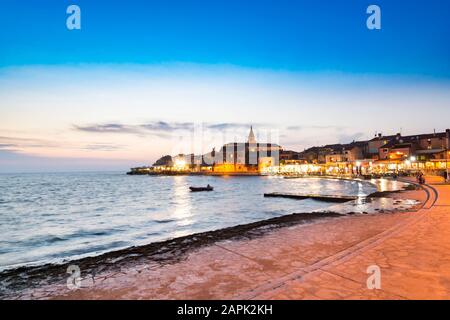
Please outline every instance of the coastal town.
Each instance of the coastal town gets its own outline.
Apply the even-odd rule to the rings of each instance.
[[[69,312],[74,316],[107,317],[108,311],[117,317],[143,316],[181,320],[248,319],[285,319],[309,316],[388,316],[380,301],[370,306],[366,300],[418,300],[450,300],[450,0],[378,1],[241,1],[237,0],[107,1],[4,0],[0,2],[0,264],[0,296],[3,314],[29,314],[60,318]],[[420,315],[414,303],[398,303],[403,316]],[[439,310],[422,307],[420,311],[428,317]],[[349,304],[353,301],[364,308],[360,311]],[[128,309],[121,301],[134,301]]]
[[[399,133],[392,135],[377,134],[372,139],[364,141],[354,141],[344,144],[333,144],[310,147],[300,152],[286,149],[275,143],[257,142],[252,126],[245,142],[239,142],[228,143],[222,146],[218,152],[214,148],[211,152],[201,155],[189,154],[167,155],[160,158],[152,166],[132,168],[128,174],[173,175],[279,175],[292,176],[315,175],[342,176],[361,176],[369,178],[388,175],[406,175],[419,172],[441,176],[447,178],[450,165],[450,128],[445,131],[403,136]]]

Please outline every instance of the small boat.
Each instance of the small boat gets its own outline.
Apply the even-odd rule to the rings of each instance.
[[[193,192],[208,191],[213,191],[213,187],[209,185],[206,187],[192,187],[192,186],[188,188]]]

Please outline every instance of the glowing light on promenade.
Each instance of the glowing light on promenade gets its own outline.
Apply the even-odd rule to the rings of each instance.
[[[186,165],[186,161],[182,159],[176,159],[175,162],[174,167],[179,170],[180,170],[184,169]]]

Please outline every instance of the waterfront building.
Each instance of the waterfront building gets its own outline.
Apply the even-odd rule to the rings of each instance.
[[[303,158],[301,153],[291,150],[281,150],[280,152],[279,159],[280,163],[285,163],[291,161],[299,161],[303,162],[307,160]]]
[[[331,152],[325,155],[325,163],[348,162],[354,162],[363,158],[365,153],[363,152],[366,142],[353,142],[349,144],[337,145],[333,147]]]
[[[215,148],[210,152],[202,155],[184,154],[173,156],[166,155],[155,162],[152,167],[135,168],[129,173],[133,174],[144,173],[158,173],[242,174],[257,175],[262,173],[287,174],[369,175],[375,173],[398,173],[402,171],[409,171],[426,170],[441,174],[450,167],[450,150],[449,146],[450,134],[450,128],[443,132],[405,136],[400,134],[385,136],[378,134],[372,139],[367,141],[356,141],[346,144],[332,144],[319,147],[315,146],[300,152],[289,150],[283,150],[280,145],[272,143],[259,143],[251,126],[246,142],[233,142],[223,145],[217,152]]]
[[[248,138],[246,142],[235,142],[226,144],[209,159],[213,160],[212,167],[212,171],[218,173],[259,173],[269,167],[279,166],[279,159],[282,148],[278,144],[270,143],[261,143],[257,142],[254,132],[251,126]]]
[[[367,140],[366,158],[372,159],[375,160],[380,160],[380,148],[381,148],[389,142],[393,140],[396,136],[394,135],[387,136],[383,136],[382,133],[378,133],[374,138],[368,141]]]
[[[269,168],[278,167],[280,156],[282,149],[278,144],[270,143],[258,143],[252,127],[251,128],[246,142],[236,142],[228,143],[222,146],[218,152],[214,147],[211,152],[201,155],[187,154],[189,155],[181,154],[174,156],[165,156],[157,160],[153,166],[153,170],[157,172],[199,173],[224,174],[259,174]]]
[[[417,135],[403,136],[399,133],[397,135],[389,137],[389,141],[386,141],[379,149],[379,159],[376,163],[377,166],[382,165],[384,171],[407,170],[442,170],[448,168],[450,128],[443,132],[436,132],[429,134],[421,134]]]

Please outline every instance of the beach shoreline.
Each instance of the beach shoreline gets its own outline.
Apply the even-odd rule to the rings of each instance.
[[[83,258],[56,265],[50,264],[32,267],[23,267],[4,271],[0,273],[0,278],[2,285],[0,296],[5,299],[52,297],[33,293],[44,287],[58,287],[65,291],[64,287],[69,276],[67,272],[68,267],[74,265],[78,266],[83,274],[87,274],[93,277],[100,274],[118,272],[123,269],[131,268],[135,265],[150,263],[155,263],[161,266],[178,263],[191,253],[224,241],[229,242],[238,242],[244,240],[252,240],[272,233],[280,229],[304,225],[311,225],[318,222],[334,221],[338,218],[348,217],[356,212],[345,213],[329,210],[323,210],[318,212],[306,213],[297,213],[241,225],[186,236],[110,252],[97,256]],[[398,197],[406,199],[411,197],[412,190],[394,190],[390,191],[378,191],[367,197],[368,199]],[[399,212],[404,210],[395,210],[390,212]],[[417,209],[412,206],[408,210]]]

